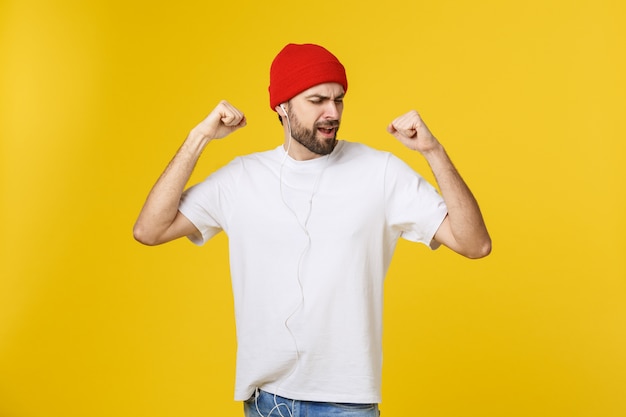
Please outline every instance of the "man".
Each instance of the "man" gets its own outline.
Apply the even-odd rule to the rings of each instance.
[[[235,399],[244,401],[246,416],[293,416],[297,409],[308,416],[347,415],[356,417],[377,416],[380,399],[383,280],[399,237],[429,245],[433,249],[442,244],[471,259],[485,256],[491,251],[491,242],[477,203],[440,144],[414,110],[399,117],[388,125],[387,131],[428,160],[442,194],[396,157],[360,144],[336,140],[348,85],[345,70],[339,60],[322,46],[289,44],[275,57],[270,70],[270,107],[280,115],[285,142],[275,149],[238,158],[185,192],[184,188],[201,153],[212,140],[223,138],[246,125],[245,114],[224,100],[192,131],[151,191],[135,225],[134,237],[143,244],[156,245],[184,236],[201,245],[222,229],[228,234],[238,342]]]

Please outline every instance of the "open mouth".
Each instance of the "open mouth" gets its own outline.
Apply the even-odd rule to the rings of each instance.
[[[333,138],[337,135],[338,125],[334,124],[328,124],[326,125],[319,125],[317,126],[317,130],[323,137],[328,138]]]

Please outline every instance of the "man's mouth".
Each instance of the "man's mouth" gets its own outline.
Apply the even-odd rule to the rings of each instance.
[[[337,134],[338,126],[337,122],[332,124],[318,125],[317,128],[318,132],[319,132],[324,136],[329,137],[333,137]]]

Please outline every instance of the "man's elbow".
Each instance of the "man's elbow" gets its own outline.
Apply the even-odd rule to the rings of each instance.
[[[134,225],[133,230],[133,236],[136,241],[142,244],[149,246],[155,246],[161,243],[158,238],[158,236],[153,233],[150,233],[150,230],[143,226],[139,222]]]
[[[487,256],[491,253],[492,247],[491,239],[488,238],[483,242],[474,246],[464,254],[467,258],[474,259],[478,259],[483,258]]]

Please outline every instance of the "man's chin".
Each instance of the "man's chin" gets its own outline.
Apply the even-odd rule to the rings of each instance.
[[[334,149],[337,143],[336,137],[325,137],[315,136],[314,141],[305,141],[298,137],[292,136],[294,139],[308,150],[313,153],[321,156],[330,154]]]
[[[331,137],[333,138],[322,138],[317,142],[321,142],[324,146],[319,146],[318,149],[312,150],[311,151],[319,155],[327,155],[331,153],[334,149],[337,143],[337,141],[335,137]]]

